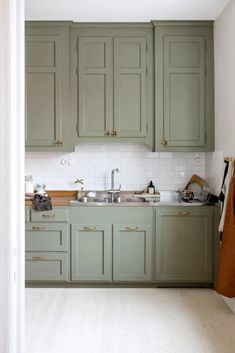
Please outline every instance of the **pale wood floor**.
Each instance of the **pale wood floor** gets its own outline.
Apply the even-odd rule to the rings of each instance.
[[[197,289],[113,288],[49,288],[38,289],[26,289],[26,353],[235,353],[235,316],[226,305],[218,294],[209,289]]]

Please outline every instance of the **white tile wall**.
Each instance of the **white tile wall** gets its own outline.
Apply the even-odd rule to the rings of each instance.
[[[206,153],[205,156],[205,163],[206,167],[205,170],[206,174],[206,178],[208,185],[212,188],[212,192],[218,195],[219,195],[221,186],[223,171],[224,164],[223,161],[223,155],[222,151],[217,151],[215,152]]]
[[[74,153],[68,153],[46,152],[42,153],[34,152],[26,152],[26,175],[33,175],[34,183],[42,183],[46,184],[48,190],[77,189],[73,182],[77,178],[83,178],[85,181],[85,189],[94,189],[98,190],[110,188],[110,176],[112,168],[120,168],[120,173],[115,175],[116,187],[122,184],[122,190],[140,190],[146,187],[151,179],[158,190],[174,190],[184,187],[192,174],[196,173],[204,178],[206,174],[205,169],[205,162],[206,158],[205,153],[155,153],[151,152],[147,146],[141,144],[103,143],[80,143],[76,148]]]

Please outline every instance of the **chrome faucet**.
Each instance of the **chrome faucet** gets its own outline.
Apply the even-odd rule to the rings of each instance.
[[[119,194],[121,189],[121,185],[119,185],[119,189],[115,189],[114,186],[114,175],[115,173],[119,173],[119,169],[117,167],[115,170],[114,168],[111,172],[111,189],[109,190],[108,191],[109,194],[111,194],[111,203],[115,202],[114,201],[114,196],[115,194]]]
[[[111,190],[114,191],[115,190],[114,187],[114,173],[119,173],[119,169],[117,167],[115,170],[114,168],[111,172]]]

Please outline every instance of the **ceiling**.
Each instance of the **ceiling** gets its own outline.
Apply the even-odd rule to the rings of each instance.
[[[70,20],[84,22],[142,22],[153,20],[214,20],[218,16],[229,1],[230,0],[25,0],[26,16],[26,20]]]

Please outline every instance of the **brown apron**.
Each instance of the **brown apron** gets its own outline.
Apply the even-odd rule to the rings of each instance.
[[[218,273],[216,289],[217,292],[227,297],[235,297],[235,164],[234,166],[233,173],[230,185],[226,212],[223,231],[222,242],[220,250]]]

